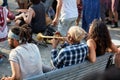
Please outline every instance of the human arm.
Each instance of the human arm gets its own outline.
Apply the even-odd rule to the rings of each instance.
[[[13,20],[15,19],[15,15],[10,11],[8,9],[8,16],[7,14],[8,19]]]
[[[21,16],[27,24],[31,24],[30,23],[32,19],[35,15],[35,13],[33,9],[31,8],[30,7],[26,13],[22,13]]]
[[[10,61],[11,68],[12,72],[12,76],[10,77],[3,77],[2,80],[20,80],[20,76],[21,76],[20,72],[20,68],[18,64],[19,63],[13,62],[15,61]]]
[[[24,12],[24,13],[28,11],[28,9],[18,9],[15,11],[19,13],[22,12],[20,13]]]
[[[79,5],[81,0],[76,0],[78,6],[78,3]]]
[[[62,0],[57,0],[57,4],[55,17],[52,22],[52,23],[55,27],[58,23],[58,21],[61,9],[62,5]]]
[[[88,58],[90,62],[94,63],[96,60],[96,45],[93,39],[89,39],[88,38],[87,43],[89,49]]]
[[[113,43],[112,42],[111,48],[112,52],[116,53],[120,53],[120,48],[117,48],[115,44]]]
[[[51,53],[51,57],[53,65],[57,68],[59,68],[65,64],[63,63],[65,59],[65,54],[63,50],[60,50],[59,53],[57,49],[52,49]]]

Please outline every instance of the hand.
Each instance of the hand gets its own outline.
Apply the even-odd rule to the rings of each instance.
[[[22,19],[22,15],[21,14],[17,16],[15,16],[15,21],[21,19]]]
[[[59,40],[54,38],[54,39],[51,40],[52,45],[53,49],[56,49],[58,44],[59,44]]]
[[[55,32],[54,35],[54,37],[60,37],[62,38],[57,39],[59,38],[55,38],[51,40],[52,46],[54,49],[56,48],[59,43],[62,44],[67,40],[66,37],[62,37],[63,36],[59,33],[61,32]]]
[[[0,80],[15,80],[11,77],[4,77]]]
[[[52,20],[52,25],[54,26],[58,25],[58,19],[54,18],[53,22]]]

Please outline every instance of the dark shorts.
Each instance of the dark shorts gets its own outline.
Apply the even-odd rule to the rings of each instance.
[[[116,11],[118,8],[119,0],[108,0],[108,9],[114,11]]]

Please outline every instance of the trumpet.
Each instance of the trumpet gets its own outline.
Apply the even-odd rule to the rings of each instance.
[[[52,38],[59,39],[63,40],[65,37],[52,36],[45,36],[41,33],[38,33],[37,36],[37,40],[40,41],[44,39],[44,38],[49,39],[54,39]]]

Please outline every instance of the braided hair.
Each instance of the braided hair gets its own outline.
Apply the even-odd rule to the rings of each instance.
[[[20,27],[15,27],[11,28],[11,30],[12,32],[20,37],[19,43],[22,44],[28,42],[30,43],[32,40],[32,29],[26,24],[25,24]]]

